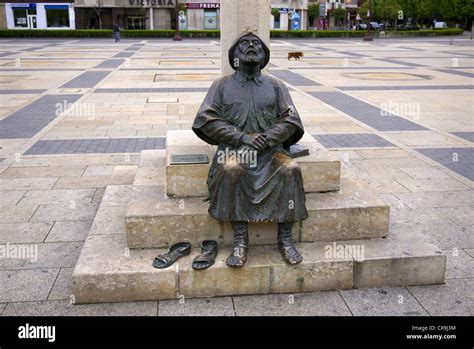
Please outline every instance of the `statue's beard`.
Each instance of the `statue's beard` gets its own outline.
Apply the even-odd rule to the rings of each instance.
[[[240,53],[239,56],[240,61],[244,64],[250,64],[255,65],[260,64],[263,62],[264,58],[264,54],[260,52],[261,53],[254,54],[256,53],[250,53],[246,54],[244,53]]]

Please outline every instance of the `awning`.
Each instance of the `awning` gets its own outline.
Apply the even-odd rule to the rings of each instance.
[[[51,10],[56,9],[54,10],[58,9],[67,10],[69,9],[69,5],[46,5],[44,6],[46,10]]]

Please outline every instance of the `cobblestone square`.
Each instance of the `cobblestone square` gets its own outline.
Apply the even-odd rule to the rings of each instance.
[[[358,39],[272,39],[270,73],[287,84],[307,132],[318,140],[343,162],[343,177],[360,179],[376,190],[391,208],[391,233],[395,236],[413,236],[441,247],[449,259],[445,285],[346,290],[285,295],[244,296],[209,299],[187,299],[184,305],[177,300],[169,301],[81,305],[71,305],[72,286],[71,275],[107,185],[132,185],[142,149],[164,149],[167,130],[189,130],[201,102],[216,75],[220,75],[220,42],[215,40],[193,39],[176,42],[166,39],[124,39],[117,43],[110,39],[0,39],[0,246],[19,244],[38,248],[37,260],[0,260],[0,315],[133,315],[156,316],[183,315],[353,315],[358,316],[387,315],[474,315],[474,118],[474,45],[467,35],[455,37],[451,45],[450,38],[379,39],[369,43]],[[303,51],[304,57],[298,61],[286,59],[290,51]],[[109,215],[124,215],[111,205]]]

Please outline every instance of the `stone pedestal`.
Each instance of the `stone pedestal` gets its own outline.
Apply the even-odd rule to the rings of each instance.
[[[73,291],[76,303],[113,302],[151,300],[253,294],[306,292],[367,287],[420,285],[444,283],[446,258],[437,247],[413,237],[390,237],[389,232],[389,207],[366,186],[356,180],[340,177],[340,163],[331,158],[327,151],[311,137],[303,137],[302,144],[310,148],[313,155],[298,160],[301,167],[306,160],[308,168],[304,171],[324,174],[322,192],[317,191],[305,195],[310,218],[293,228],[293,237],[305,260],[300,265],[290,266],[285,263],[276,248],[276,226],[271,223],[254,223],[249,226],[250,246],[248,263],[241,269],[228,268],[225,261],[230,252],[232,233],[228,223],[215,222],[207,213],[208,203],[203,202],[203,197],[191,197],[186,189],[187,197],[170,197],[165,194],[177,173],[185,185],[202,191],[206,189],[199,176],[195,178],[195,169],[184,165],[180,171],[170,171],[169,154],[190,153],[203,150],[212,159],[214,149],[209,149],[201,140],[185,131],[169,131],[167,135],[167,150],[143,150],[133,185],[108,186],[73,274]],[[194,244],[192,253],[167,269],[159,270],[152,267],[153,257],[166,251],[168,246],[184,239]],[[199,243],[205,239],[216,239],[220,245],[215,265],[204,271],[195,271],[191,268],[192,260],[200,252]]]
[[[270,0],[221,0],[221,38],[222,60],[222,76],[233,74],[233,70],[228,61],[228,51],[232,44],[239,35],[245,31],[251,31],[258,35],[269,47],[270,35],[270,21],[271,9]]]

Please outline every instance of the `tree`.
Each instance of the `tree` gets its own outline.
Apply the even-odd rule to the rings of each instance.
[[[464,27],[467,28],[472,26],[472,24],[474,17],[474,2],[471,0],[456,0],[455,3],[455,10],[457,19],[462,23],[463,21],[464,23]]]
[[[367,15],[369,7],[368,1],[365,1],[361,7],[359,11],[359,14],[361,18],[365,21],[367,20]]]
[[[313,27],[316,27],[317,25],[317,18],[319,18],[320,12],[320,8],[319,3],[312,3],[308,5],[308,16],[311,18],[313,18]]]
[[[346,12],[344,8],[338,7],[338,8],[334,10],[333,14],[335,19],[336,27],[338,23],[340,24],[344,19],[346,15]]]
[[[417,6],[416,21],[421,24],[428,24],[433,25],[434,13],[434,9],[435,5],[433,1],[431,0],[419,0]]]
[[[377,21],[382,21],[386,23],[394,20],[396,21],[398,17],[399,11],[403,9],[397,0],[375,0],[373,5],[373,9],[372,18]]]
[[[96,2],[94,6],[94,10],[96,15],[98,19],[99,27],[99,29],[102,29],[102,22],[101,15],[103,8],[103,1],[101,0],[96,0]]]

